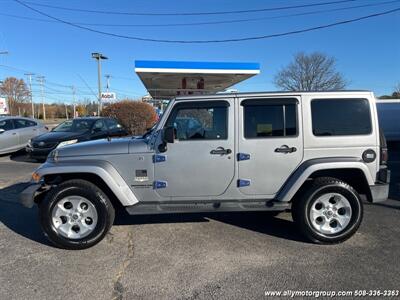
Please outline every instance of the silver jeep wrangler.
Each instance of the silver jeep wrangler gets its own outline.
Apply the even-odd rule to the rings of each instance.
[[[159,123],[140,138],[109,139],[86,142],[57,149],[50,154],[46,162],[33,173],[31,184],[21,193],[21,202],[28,207],[38,204],[41,225],[47,237],[57,246],[70,249],[83,249],[98,243],[108,232],[113,223],[116,207],[124,207],[129,214],[148,214],[196,212],[268,211],[279,212],[291,209],[293,218],[301,232],[312,242],[329,244],[341,242],[352,236],[360,225],[363,215],[362,195],[370,202],[384,201],[388,196],[390,172],[386,168],[387,152],[384,136],[380,133],[374,95],[366,91],[345,91],[341,92],[298,92],[223,94],[178,98],[171,101]]]

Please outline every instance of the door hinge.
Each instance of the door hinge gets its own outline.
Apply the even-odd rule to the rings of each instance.
[[[237,159],[238,161],[249,160],[250,158],[250,154],[244,153],[238,153],[237,155]]]
[[[243,187],[250,186],[251,181],[249,180],[242,179],[238,179],[237,182],[237,186],[239,187]]]
[[[153,186],[154,189],[159,189],[168,187],[167,186],[167,181],[154,181]]]
[[[153,163],[165,162],[166,161],[166,157],[165,155],[161,155],[155,154],[153,156]]]

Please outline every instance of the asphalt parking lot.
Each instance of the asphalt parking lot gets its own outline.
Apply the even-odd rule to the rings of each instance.
[[[0,156],[0,299],[213,299],[253,299],[265,298],[265,291],[298,290],[308,290],[339,291],[399,289],[400,263],[398,257],[400,246],[400,201],[390,200],[380,204],[366,204],[363,224],[355,236],[344,243],[332,246],[320,246],[307,243],[298,233],[289,214],[284,213],[275,218],[258,213],[196,215],[132,216],[119,216],[108,237],[95,247],[82,251],[68,251],[52,247],[42,234],[37,219],[37,209],[25,209],[17,203],[17,196],[38,164],[29,160],[22,154],[10,156]],[[399,181],[398,172],[400,165],[394,158],[392,165],[396,170],[392,179]],[[391,196],[396,197],[397,187],[393,187]]]

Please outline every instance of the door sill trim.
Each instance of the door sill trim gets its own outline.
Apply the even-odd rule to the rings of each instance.
[[[183,213],[221,212],[260,211],[283,211],[291,208],[291,203],[279,202],[272,199],[265,199],[263,200],[237,201],[214,201],[179,201],[157,202],[140,202],[134,205],[125,207],[126,211],[131,215],[160,214]]]

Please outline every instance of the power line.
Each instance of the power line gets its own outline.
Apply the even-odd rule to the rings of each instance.
[[[66,85],[57,83],[50,81],[46,81],[46,83],[60,88],[64,88],[70,90],[72,86],[70,85]],[[74,86],[75,90],[78,91],[85,93],[85,92],[90,93],[90,90],[84,90],[88,87],[78,86]]]
[[[73,27],[100,34],[113,37],[133,40],[150,42],[169,43],[192,44],[220,43],[231,42],[239,42],[243,41],[256,40],[280,37],[309,32],[351,23],[367,19],[385,15],[400,11],[400,8],[398,8],[378,13],[368,15],[360,17],[332,23],[313,27],[286,32],[267,35],[256,36],[240,38],[223,39],[215,40],[176,40],[160,39],[146,38],[134,36],[130,36],[107,32],[94,29],[72,23],[58,18],[50,15],[46,13],[34,8],[24,3],[19,0],[13,0],[16,2],[25,7],[42,15]]]
[[[125,90],[118,89],[114,88],[112,88],[111,91],[122,92],[120,93],[127,94],[137,95],[141,96],[143,94],[138,93]]]
[[[178,23],[150,24],[124,24],[96,23],[74,22],[74,24],[87,26],[102,27],[177,27],[190,26],[213,25],[240,23],[267,20],[287,18],[310,15],[326,13],[331,12],[351,10],[361,8],[380,6],[390,4],[396,3],[400,2],[400,0],[392,0],[383,2],[367,4],[329,9],[309,11],[310,12],[295,13],[276,16],[254,18],[236,19],[232,20],[214,21],[200,22]],[[59,21],[45,19],[28,17],[16,15],[0,13],[1,16],[11,17],[19,19],[51,23],[56,23]]]
[[[1,65],[0,63],[0,67],[16,71],[22,73],[34,73],[38,75],[40,75],[40,73],[34,72],[27,70],[6,65]],[[70,89],[71,87],[71,85],[66,85],[53,82],[46,79],[46,87],[49,88],[48,85],[53,85]],[[88,92],[89,95],[89,89],[88,91],[84,91],[85,87],[78,87],[80,88],[76,90],[79,91],[83,93]],[[35,85],[34,83],[31,85]]]
[[[89,86],[85,79],[79,74],[77,74],[79,78],[83,81],[87,88],[91,91],[92,95],[93,95],[97,98],[98,96],[94,93],[93,89]]]
[[[0,67],[1,67],[12,70],[23,73],[31,73],[31,71],[18,68],[10,66],[4,65],[0,65]]]
[[[267,8],[244,10],[227,11],[211,12],[192,12],[170,13],[165,13],[131,12],[96,10],[83,9],[66,7],[57,6],[39,3],[28,1],[18,1],[18,2],[35,6],[45,7],[55,9],[71,11],[91,13],[111,15],[125,15],[148,16],[183,16],[206,15],[219,15],[232,14],[251,13],[271,11],[276,11],[292,9],[312,7],[343,3],[359,1],[360,0],[338,0],[340,1],[321,2],[323,3],[308,4],[289,6],[283,6],[279,7]]]
[[[67,95],[71,94],[70,88],[71,90],[72,86],[70,86],[58,84],[56,84],[62,87],[60,88],[68,88],[68,91],[64,90],[57,89],[48,86],[49,81],[46,80],[46,82],[44,86],[46,90],[46,94],[61,95]],[[82,96],[86,95],[87,97],[88,95],[92,96],[93,90],[89,90],[85,91],[78,89],[77,90],[75,86],[74,88],[79,92],[77,94]],[[117,89],[113,88],[110,90],[114,91],[126,93],[136,95],[141,95],[141,94],[125,90]],[[125,77],[117,77],[109,75],[111,76],[109,77],[116,78],[124,78],[125,80]],[[41,85],[37,84],[33,83],[32,86],[39,86]],[[38,91],[33,91],[36,92],[40,92]]]

